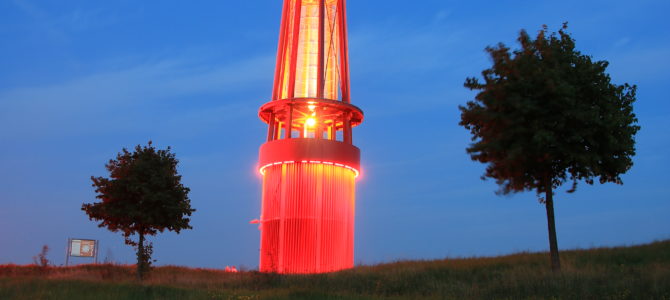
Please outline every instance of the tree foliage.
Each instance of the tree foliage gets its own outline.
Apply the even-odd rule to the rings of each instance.
[[[512,51],[502,43],[486,49],[493,61],[492,67],[482,71],[483,82],[476,78],[467,78],[464,86],[477,92],[475,99],[460,107],[461,113],[461,125],[471,132],[473,143],[466,149],[473,160],[487,164],[484,176],[495,180],[500,187],[499,193],[504,194],[529,190],[546,195],[541,201],[546,202],[553,194],[553,190],[566,182],[573,182],[569,192],[574,192],[580,180],[592,185],[596,179],[601,183],[610,182],[622,184],[621,175],[633,166],[632,157],[635,153],[635,135],[639,128],[632,106],[636,99],[636,86],[627,84],[614,85],[606,71],[608,61],[594,61],[590,56],[584,55],[575,49],[575,41],[567,31],[566,23],[560,31],[549,34],[545,25],[534,40],[523,29],[517,37],[522,49]]]
[[[190,190],[181,184],[181,177],[177,171],[178,161],[169,146],[166,150],[157,150],[150,141],[147,146],[136,146],[134,152],[130,152],[125,148],[106,164],[106,168],[109,172],[109,178],[101,177],[91,177],[95,191],[100,202],[83,204],[82,210],[86,212],[90,219],[99,221],[99,227],[105,227],[113,232],[122,232],[126,243],[137,248],[138,270],[138,278],[141,279],[150,266],[151,255],[153,250],[151,243],[145,243],[145,236],[157,234],[166,230],[178,233],[184,229],[191,229],[189,216],[196,210],[191,208],[188,194]],[[138,235],[138,242],[131,239],[132,235]]]
[[[46,269],[51,263],[47,256],[50,249],[47,245],[43,245],[43,246],[40,253],[33,257],[33,261],[36,266],[38,266],[43,269]]]

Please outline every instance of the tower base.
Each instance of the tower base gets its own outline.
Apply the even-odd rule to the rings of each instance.
[[[267,163],[262,167],[263,179],[263,193],[262,200],[260,272],[294,273],[320,273],[336,271],[353,267],[354,224],[355,210],[355,178],[358,174],[359,148],[341,142],[325,140],[305,139],[289,139],[269,142],[261,147],[261,162]],[[283,153],[282,157],[276,157],[277,153]]]

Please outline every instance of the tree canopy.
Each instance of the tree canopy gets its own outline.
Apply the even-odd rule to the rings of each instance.
[[[83,204],[82,210],[86,212],[90,219],[99,221],[99,227],[105,227],[114,232],[121,232],[127,244],[137,247],[138,265],[138,278],[149,268],[152,250],[151,244],[144,246],[144,236],[149,235],[154,235],[165,230],[179,232],[184,229],[191,229],[189,216],[196,210],[191,208],[188,194],[190,190],[181,183],[181,176],[177,171],[178,161],[169,146],[166,150],[157,150],[150,141],[147,146],[136,146],[134,152],[130,152],[125,148],[106,164],[106,168],[109,172],[109,178],[101,177],[91,177],[95,191],[100,202]],[[139,235],[137,243],[130,238],[134,235]]]
[[[546,196],[540,199],[547,204],[548,216],[553,224],[553,190],[568,181],[573,183],[569,192],[574,192],[580,180],[592,185],[596,179],[601,183],[610,182],[622,184],[621,175],[633,166],[632,158],[635,154],[635,135],[639,128],[632,106],[636,99],[636,85],[614,85],[606,71],[608,61],[596,61],[575,49],[575,41],[567,31],[567,23],[557,33],[549,33],[545,25],[534,40],[522,29],[518,38],[521,48],[513,51],[502,43],[486,49],[493,61],[493,66],[482,71],[483,82],[473,77],[467,78],[464,87],[477,92],[475,99],[467,102],[466,106],[460,106],[461,118],[460,124],[470,131],[473,143],[466,149],[473,160],[487,164],[484,178],[493,178],[500,187],[499,194],[530,190]],[[556,249],[556,264],[559,256]]]

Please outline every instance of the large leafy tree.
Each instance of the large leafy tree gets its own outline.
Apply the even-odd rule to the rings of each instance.
[[[466,149],[473,160],[487,164],[484,176],[495,180],[500,187],[499,193],[505,194],[524,191],[535,191],[546,208],[552,269],[558,271],[560,266],[553,206],[554,190],[566,182],[573,183],[568,192],[574,192],[579,181],[622,184],[621,175],[633,166],[632,157],[635,153],[634,137],[639,128],[632,106],[636,99],[636,85],[614,85],[606,71],[608,61],[597,61],[575,50],[575,41],[567,31],[567,23],[556,33],[548,33],[545,25],[534,39],[522,30],[517,38],[522,48],[512,51],[502,43],[486,49],[494,64],[482,72],[483,82],[476,78],[467,78],[464,86],[477,92],[475,99],[461,107],[461,125],[471,132],[473,143]]]
[[[149,140],[148,146],[136,146],[132,153],[125,148],[106,164],[106,168],[109,172],[109,178],[99,177],[91,177],[95,191],[100,202],[83,204],[82,208],[92,220],[100,221],[98,227],[105,227],[114,232],[121,232],[127,244],[135,247],[137,251],[137,275],[139,280],[143,279],[151,264],[152,244],[145,241],[145,236],[154,235],[165,230],[173,231],[177,233],[184,229],[191,229],[188,217],[196,210],[191,208],[190,201],[188,194],[190,190],[181,184],[181,177],[177,172],[178,161],[169,146],[166,150],[157,150]],[[132,236],[137,236],[137,241],[133,240]]]

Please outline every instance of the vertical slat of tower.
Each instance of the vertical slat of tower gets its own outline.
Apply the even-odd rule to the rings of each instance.
[[[323,222],[323,202],[330,198],[323,196],[324,182],[324,178],[328,174],[324,174],[320,177],[316,178],[316,194],[314,198],[316,201],[316,209],[314,215],[315,219],[320,221],[316,222],[316,234],[315,238],[316,252],[314,256],[314,263],[316,269],[322,269],[322,266],[320,264],[321,254],[323,251],[323,242],[322,238]],[[321,169],[324,165],[318,165]],[[326,188],[329,186],[325,184]]]
[[[287,228],[286,209],[286,188],[288,183],[289,183],[286,170],[286,165],[280,165],[279,170],[277,170],[280,175],[279,181],[280,185],[280,191],[276,197],[278,197],[280,203],[278,221],[279,219],[279,230],[280,234],[278,239],[279,247],[278,246],[279,251],[277,264],[278,268],[277,271],[281,273],[285,271],[284,261],[285,259],[284,253],[284,249],[286,244],[287,235],[285,233]]]

